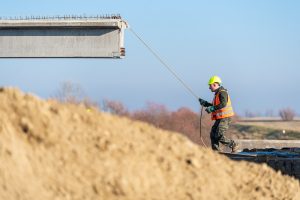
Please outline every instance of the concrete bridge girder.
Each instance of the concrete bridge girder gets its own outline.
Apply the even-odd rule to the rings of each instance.
[[[128,28],[125,21],[121,19],[83,19],[77,20],[67,19],[65,20],[0,20],[0,58],[25,58],[29,57],[38,58],[42,57],[49,58],[56,57],[77,58],[121,58],[125,56],[124,41],[124,29]]]

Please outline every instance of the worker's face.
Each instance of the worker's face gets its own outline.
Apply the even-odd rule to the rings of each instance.
[[[218,83],[214,83],[209,85],[209,89],[213,92],[214,92],[220,87]]]

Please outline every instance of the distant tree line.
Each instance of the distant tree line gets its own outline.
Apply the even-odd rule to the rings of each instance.
[[[281,119],[285,121],[289,121],[293,120],[296,116],[296,112],[291,108],[283,108],[278,111],[278,115],[275,115],[273,110],[269,109],[263,114],[260,112],[254,112],[247,110],[246,110],[244,115],[248,118],[261,117],[280,117]]]
[[[200,135],[200,112],[195,112],[188,108],[184,107],[180,108],[175,111],[169,110],[166,106],[159,104],[151,102],[147,103],[145,107],[141,109],[134,111],[129,111],[123,103],[116,101],[106,99],[100,104],[90,100],[87,96],[84,91],[79,84],[77,84],[70,82],[63,82],[59,87],[52,97],[63,103],[82,104],[86,105],[88,107],[95,107],[100,110],[116,115],[126,117],[131,119],[145,122],[151,124],[156,127],[166,130],[173,131],[181,133],[185,135],[194,142],[201,145]],[[210,142],[209,135],[211,124],[210,115],[203,111],[202,125],[201,127],[203,139],[208,146]]]

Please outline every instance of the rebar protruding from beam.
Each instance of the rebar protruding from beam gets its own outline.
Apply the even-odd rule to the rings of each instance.
[[[36,16],[30,15],[32,16],[13,16],[15,17],[10,16],[8,17],[4,16],[0,17],[0,20],[51,20],[49,19],[54,20],[78,20],[87,19],[85,20],[92,19],[122,19],[120,15],[121,14],[113,14],[107,15],[109,14],[103,15],[95,15],[87,16],[86,14],[80,15],[72,14],[74,15],[67,15],[59,16],[61,15],[51,16],[39,16],[41,15]]]

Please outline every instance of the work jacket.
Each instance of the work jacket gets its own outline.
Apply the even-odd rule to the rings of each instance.
[[[216,110],[211,113],[211,119],[214,120],[226,118],[234,116],[234,112],[231,104],[231,100],[229,95],[227,91],[224,87],[220,86],[215,92],[215,96],[213,100],[212,105],[214,106],[214,110]]]

